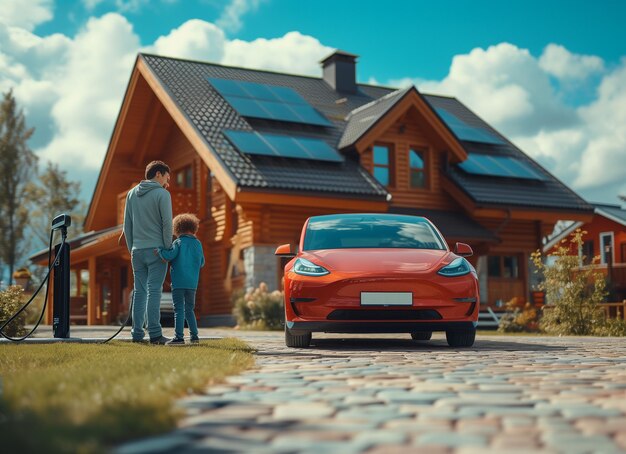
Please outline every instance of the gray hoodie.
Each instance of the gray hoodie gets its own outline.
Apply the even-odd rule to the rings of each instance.
[[[157,182],[150,180],[143,180],[127,193],[123,229],[129,251],[136,249],[153,248],[170,248],[172,243],[172,206],[170,193]]]

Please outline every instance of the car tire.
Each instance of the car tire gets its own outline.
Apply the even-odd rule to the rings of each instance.
[[[294,348],[309,348],[312,337],[312,335],[310,332],[302,335],[293,335],[285,325],[285,343],[287,347]]]
[[[473,346],[475,340],[476,330],[475,328],[471,329],[449,331],[446,331],[446,336],[447,342],[450,347],[469,347]]]
[[[410,333],[413,340],[423,341],[427,341],[431,339],[432,337],[432,332],[428,332],[424,331],[425,332],[414,332]]]

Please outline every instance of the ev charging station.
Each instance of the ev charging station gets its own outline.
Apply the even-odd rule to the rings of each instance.
[[[14,314],[8,320],[0,322],[0,342],[6,340],[14,342],[30,341],[37,342],[50,342],[58,340],[64,342],[85,342],[106,343],[118,336],[129,321],[132,308],[132,299],[127,320],[123,323],[117,332],[107,339],[86,339],[70,338],[70,245],[67,241],[67,229],[71,224],[71,216],[67,214],[61,214],[52,219],[48,251],[48,271],[45,277],[31,298]],[[46,286],[44,304],[38,321],[28,334],[18,338],[11,337],[4,332],[4,328],[23,312],[33,301],[45,284]],[[53,323],[53,338],[28,339],[36,330],[43,318],[48,298],[48,291],[51,281],[49,273],[53,273],[52,279],[53,293],[52,303]],[[54,246],[54,262],[50,264],[52,253],[52,241],[56,230],[61,232],[61,242]]]
[[[60,230],[62,237],[61,243],[55,245],[55,260],[53,268],[53,333],[55,338],[69,338],[70,322],[70,249],[70,244],[66,242],[67,236],[67,229],[71,224],[71,217],[65,214],[61,214],[52,220],[52,230]]]

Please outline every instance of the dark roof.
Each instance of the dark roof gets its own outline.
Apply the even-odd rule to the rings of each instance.
[[[541,181],[535,180],[508,178],[496,178],[466,173],[457,165],[450,166],[447,174],[449,178],[473,200],[478,204],[541,208],[546,209],[591,211],[593,207],[514,145],[468,108],[457,100],[453,98],[429,95],[424,95],[433,108],[443,108],[460,119],[468,125],[486,129],[505,142],[499,145],[466,141],[460,141],[468,154],[487,154],[501,156],[510,156],[522,161],[545,179]]]
[[[391,206],[388,211],[389,213],[411,215],[424,217],[430,220],[441,232],[447,239],[456,239],[470,241],[500,242],[498,237],[492,232],[460,211],[449,211],[421,209]]]
[[[96,242],[103,237],[111,234],[117,231],[121,233],[122,225],[118,225],[97,231],[90,231],[72,239],[68,243],[73,251],[77,249],[88,244]],[[48,249],[44,249],[31,255],[29,259],[32,263],[38,262],[48,257]],[[54,258],[54,251],[51,256]]]
[[[217,155],[239,186],[263,189],[281,189],[293,191],[345,194],[360,197],[386,199],[387,191],[356,162],[332,163],[308,162],[286,158],[274,158],[260,159],[242,154],[234,148],[222,133],[223,129],[250,130],[305,136],[324,140],[335,149],[344,126],[344,119],[350,111],[385,94],[387,89],[361,85],[358,93],[350,95],[336,93],[322,79],[229,67],[212,64],[147,55],[142,56],[190,122],[199,130],[209,146]],[[332,128],[243,118],[229,105],[206,80],[210,78],[221,78],[284,86],[293,89],[315,108],[322,112],[332,123]],[[345,102],[336,104],[337,99],[347,98]],[[272,163],[268,166],[268,159],[273,159]]]
[[[343,134],[338,144],[338,149],[343,149],[353,145],[368,131],[395,105],[414,87],[409,87],[404,89],[391,92],[379,98],[352,111],[346,119],[347,121]]]
[[[596,213],[600,214],[616,222],[626,225],[626,209],[622,209],[620,205],[598,204],[594,204]]]
[[[336,149],[347,149],[410,89],[396,90],[392,88],[358,84],[356,94],[337,93],[320,78],[241,68],[142,54],[143,58],[152,72],[161,82],[181,111],[186,116],[240,187],[294,192],[323,193],[384,200],[389,193],[358,163],[358,157],[347,151],[345,163],[326,163],[284,158],[249,156],[237,151],[221,132],[230,129],[312,137],[323,140]],[[467,174],[456,166],[450,166],[448,178],[478,204],[532,207],[554,209],[592,211],[592,207],[520,150],[455,98],[430,95],[422,95],[433,108],[443,108],[471,126],[485,128],[504,141],[504,146],[461,141],[468,153],[485,153],[510,155],[522,160],[547,178],[543,181],[528,181]],[[289,87],[297,92],[333,124],[326,127],[241,117],[208,82],[206,78],[223,78]]]

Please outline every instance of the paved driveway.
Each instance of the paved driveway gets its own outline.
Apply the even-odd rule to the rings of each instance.
[[[239,336],[257,348],[256,369],[228,380],[227,384],[209,388],[206,395],[187,398],[179,402],[187,414],[178,430],[165,436],[124,446],[120,452],[144,452],[158,450],[176,452],[246,452],[391,453],[423,452],[427,453],[554,452],[580,453],[593,452],[626,452],[626,339],[480,336],[472,349],[450,349],[439,332],[428,342],[413,342],[405,335],[356,336],[314,335],[312,349],[286,349],[281,333],[238,332],[210,330],[211,335]]]

